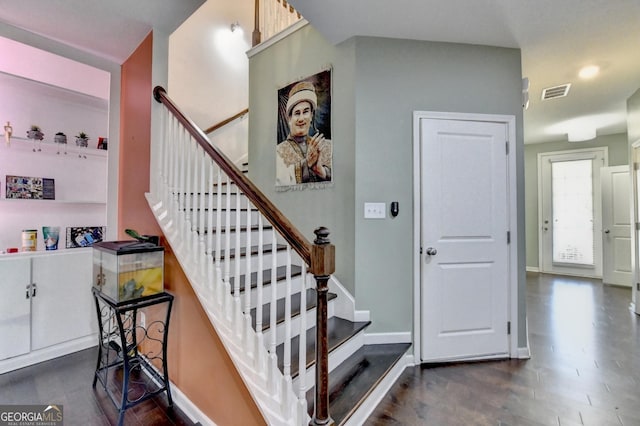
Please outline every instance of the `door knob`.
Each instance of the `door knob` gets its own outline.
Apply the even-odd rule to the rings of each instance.
[[[437,253],[437,249],[433,248],[434,247],[430,247],[426,249],[426,254],[430,256],[435,256]]]
[[[608,229],[606,229],[604,230],[605,234],[609,234],[610,232],[610,230]]]

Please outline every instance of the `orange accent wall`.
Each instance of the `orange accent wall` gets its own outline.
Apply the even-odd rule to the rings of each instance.
[[[163,240],[165,248],[165,288],[175,296],[168,340],[168,358],[170,379],[199,409],[218,425],[264,425],[265,422],[195,295],[188,281],[168,244]],[[144,195],[149,189],[151,107],[152,97],[152,79],[151,75],[153,38],[151,33],[122,66],[121,85],[119,180],[118,239],[130,238],[123,232],[127,228],[133,228],[142,234],[161,235],[161,231],[152,214]]]

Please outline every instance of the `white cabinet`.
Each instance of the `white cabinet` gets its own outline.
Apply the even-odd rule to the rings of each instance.
[[[29,258],[20,258],[16,259],[0,258],[0,360],[24,354],[30,352],[30,288],[30,268],[31,262]]]
[[[0,373],[75,351],[96,344],[97,322],[93,297],[91,292],[92,280],[92,249],[77,249],[46,254],[42,253],[9,255],[0,256],[0,341]],[[9,367],[1,363],[13,362]]]
[[[35,296],[31,301],[31,349],[36,350],[89,335],[97,331],[97,321],[91,289],[92,283],[92,250],[84,250],[76,254],[69,251],[50,256],[46,255],[32,257],[32,264],[33,270],[32,281],[35,286]]]

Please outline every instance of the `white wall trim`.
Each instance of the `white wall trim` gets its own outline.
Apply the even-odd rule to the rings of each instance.
[[[17,356],[0,361],[0,374],[4,373],[56,358],[96,346],[98,342],[98,336],[96,332],[94,334],[59,344],[54,345],[43,349],[32,351],[26,354]]]
[[[189,419],[195,423],[199,422],[203,425],[216,426],[216,423],[211,420],[171,381],[171,391],[174,402],[189,418]]]
[[[508,128],[505,136],[510,144],[511,150],[508,161],[508,180],[509,226],[511,233],[511,241],[509,245],[509,300],[508,315],[512,325],[512,330],[517,331],[509,336],[509,356],[514,357],[519,353],[518,342],[518,253],[517,180],[516,152],[518,148],[516,141],[516,118],[512,115],[482,114],[424,111],[413,111],[413,160],[414,174],[413,190],[414,198],[413,215],[414,239],[413,243],[414,259],[414,356],[417,364],[422,359],[421,348],[421,258],[420,250],[421,230],[420,214],[421,208],[420,172],[421,168],[420,157],[421,119],[436,119],[495,122],[506,124]]]
[[[365,334],[364,340],[364,344],[368,345],[377,344],[389,344],[408,343],[412,343],[412,333],[408,331],[406,332],[375,333]]]
[[[370,321],[370,311],[368,310],[356,310],[353,315],[353,321],[356,322],[361,322]]]
[[[247,51],[247,57],[250,58],[255,55],[270,47],[280,41],[286,38],[295,32],[309,24],[308,20],[302,19],[297,22],[289,27],[276,34],[272,37]]]
[[[540,271],[539,267],[527,266],[526,269],[527,272],[530,272],[539,273]]]

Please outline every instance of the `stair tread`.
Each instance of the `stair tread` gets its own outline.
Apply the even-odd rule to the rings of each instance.
[[[329,353],[335,349],[365,328],[371,323],[370,321],[360,322],[354,322],[337,317],[332,317],[327,320]],[[307,346],[306,351],[306,367],[308,368],[315,363],[315,346],[316,328],[315,326],[307,330],[306,337]],[[299,336],[296,336],[291,339],[291,377],[297,377],[299,368]],[[278,367],[283,372],[284,352],[284,343],[277,346],[276,351],[278,355]]]
[[[272,253],[272,244],[266,244],[262,246],[262,253]],[[257,255],[259,250],[259,245],[254,245],[256,246],[251,246],[250,255]],[[236,248],[229,249],[229,258],[233,260],[236,256]],[[241,257],[247,257],[247,248],[243,246],[240,250],[239,255]],[[276,251],[286,250],[286,245],[282,244],[276,244]],[[220,259],[226,259],[226,250],[221,250],[220,255]],[[214,251],[211,255],[215,258],[216,254]]]
[[[292,295],[291,300],[291,316],[292,318],[300,315],[301,299],[299,292]],[[285,298],[277,300],[276,306],[276,323],[279,324],[284,322],[285,312]],[[266,303],[263,305],[262,316],[262,330],[264,331],[270,328],[270,307],[271,303]],[[316,291],[312,289],[308,289],[306,292],[306,310],[310,310],[316,307],[317,297]],[[252,318],[252,327],[256,330],[256,313],[257,309],[253,308],[250,313]],[[334,293],[328,293],[328,300],[333,300],[338,296]]]
[[[410,343],[402,343],[398,344],[384,344],[364,345],[329,374],[329,412],[336,425],[343,424],[357,409],[362,402],[400,359],[411,345]],[[312,387],[306,394],[309,410],[309,415],[313,415],[313,403],[315,391]]]
[[[210,231],[214,233],[226,233],[227,231],[233,233],[237,232],[237,227],[233,224],[230,228],[222,227],[218,230],[216,227],[212,227],[204,231],[205,236]],[[255,231],[259,231],[259,225],[251,225],[249,228],[245,225],[241,225],[239,231],[241,232],[245,232],[248,230]],[[268,230],[272,229],[272,225],[268,224],[263,225],[263,230]],[[200,231],[197,232],[200,233]]]
[[[286,279],[286,266],[279,266],[276,270],[276,280],[279,281]],[[262,281],[263,285],[267,285],[271,284],[271,269],[267,269],[262,271]],[[294,277],[300,276],[302,273],[302,267],[295,265],[291,265],[291,276]],[[250,281],[250,288],[255,288],[257,285],[257,279],[258,273],[252,271]],[[245,287],[246,275],[240,275],[240,291],[245,291]],[[234,285],[235,277],[230,277],[229,281],[232,289],[233,289]]]

